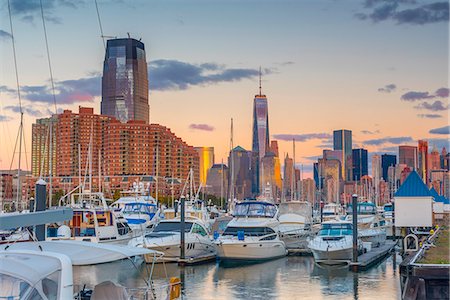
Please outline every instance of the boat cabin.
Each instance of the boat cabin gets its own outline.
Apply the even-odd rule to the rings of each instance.
[[[267,202],[254,201],[248,202],[236,203],[233,213],[233,217],[240,217],[261,218],[274,218],[277,214],[277,210],[276,206],[272,204]]]

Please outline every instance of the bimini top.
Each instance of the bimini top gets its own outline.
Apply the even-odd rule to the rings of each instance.
[[[277,213],[277,209],[275,205],[271,203],[259,201],[247,201],[249,202],[244,202],[236,204],[234,209],[233,216],[236,217],[266,217],[271,218],[275,217],[276,213]]]
[[[39,250],[67,255],[72,262],[72,265],[91,265],[110,262],[123,259],[146,254],[154,255],[156,259],[164,254],[164,253],[148,249],[128,246],[110,245],[97,243],[68,240],[56,240],[54,241],[28,242],[24,242],[7,245],[3,245],[0,249],[6,252],[9,250]]]

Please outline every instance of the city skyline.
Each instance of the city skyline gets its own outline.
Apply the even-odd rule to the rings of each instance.
[[[197,10],[181,2],[175,1],[170,3],[137,3],[132,6],[124,3],[99,3],[105,33],[124,37],[127,31],[146,44],[150,89],[150,122],[165,125],[192,146],[215,148],[216,164],[227,157],[229,149],[229,118],[233,117],[235,124],[235,144],[251,150],[252,136],[252,99],[258,88],[258,66],[263,68],[263,88],[270,100],[269,120],[271,133],[270,140],[278,140],[281,158],[288,152],[292,158],[291,141],[297,139],[296,164],[303,164],[306,177],[312,177],[312,164],[324,149],[332,149],[332,131],[342,127],[353,131],[353,148],[366,148],[370,154],[398,153],[398,145],[417,146],[417,139],[429,140],[429,148],[448,146],[448,22],[431,18],[424,21],[400,19],[400,12],[422,7],[431,1],[415,4],[397,3],[395,10],[383,18],[375,19],[376,4],[328,1],[293,3],[264,1],[258,5],[253,0],[241,4],[218,2],[215,6],[199,1],[192,2],[203,9]],[[105,51],[99,32],[94,7],[85,3],[75,9],[56,2],[45,7],[48,17],[49,43],[57,92],[56,99],[59,108],[76,110],[79,105],[94,108],[95,113],[100,113],[102,63]],[[43,35],[36,8],[26,5],[20,7],[12,2],[19,72],[25,116],[25,134],[28,148],[26,158],[30,169],[31,124],[38,118],[50,117],[48,102],[53,101],[50,93]],[[16,132],[19,125],[18,101],[14,93],[15,81],[7,11],[2,9],[0,44],[2,55],[0,110],[1,132],[0,167],[7,170],[10,166]],[[256,13],[272,21],[274,27],[263,30],[247,17]],[[85,13],[86,24],[79,25],[77,16]],[[122,10],[128,12],[122,21],[116,18]],[[81,46],[76,41],[81,34],[86,42]],[[140,19],[147,12],[153,17]],[[217,18],[219,11],[225,18]],[[74,35],[75,39],[69,38],[68,32]]]

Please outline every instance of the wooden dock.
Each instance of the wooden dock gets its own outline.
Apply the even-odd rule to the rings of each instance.
[[[375,264],[381,261],[392,252],[394,248],[397,243],[396,241],[386,240],[385,244],[379,247],[373,248],[368,252],[358,256],[358,262],[354,263],[355,262],[350,262],[349,267],[351,271],[357,272],[362,270],[366,270]]]

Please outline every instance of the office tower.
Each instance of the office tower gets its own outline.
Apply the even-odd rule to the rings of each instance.
[[[388,170],[390,166],[395,167],[395,166],[397,162],[396,155],[387,154],[383,154],[381,157],[382,176],[382,178],[386,181],[388,181]]]
[[[419,140],[418,143],[418,173],[424,182],[427,182],[428,170],[428,142],[424,140]]]
[[[305,179],[304,178],[301,182],[302,186],[301,200],[304,201],[308,202],[312,204],[314,203],[315,188],[315,184],[313,179],[309,178]]]
[[[434,146],[431,152],[428,156],[428,167],[429,171],[433,170],[437,170],[441,169],[441,163],[440,154],[437,148]]]
[[[372,157],[371,161],[372,163],[371,172],[374,184],[375,194],[375,202],[378,203],[380,199],[380,181],[382,172],[381,167],[381,158],[379,155],[375,154]]]
[[[230,169],[229,173],[230,177],[229,182],[231,188],[235,189],[230,191],[234,196],[237,199],[241,200],[252,196],[252,191],[251,186],[252,182],[251,165],[251,155],[252,153],[237,145],[230,153],[228,159],[228,164],[233,170]]]
[[[294,195],[293,192],[295,190],[294,186],[295,186],[294,172],[293,159],[288,157],[290,156],[287,153],[284,161],[284,165],[283,186],[283,191],[285,199],[288,201],[292,199]]]
[[[320,174],[321,185],[322,192],[328,202],[335,202],[339,201],[340,189],[340,181],[339,179],[341,175],[341,164],[339,160],[333,159],[328,159],[318,158],[318,167]]]
[[[141,120],[149,124],[148,80],[147,65],[144,44],[132,38],[108,39],[104,63],[102,82],[102,91],[101,114],[113,117],[124,123],[130,120]]]
[[[342,150],[341,167],[341,171],[343,180],[348,181],[353,180],[352,171],[352,131],[348,130],[335,130],[333,133],[333,140],[334,150]]]
[[[228,195],[229,179],[229,168],[224,164],[215,164],[208,170],[207,183],[207,194],[213,195],[219,198],[223,197],[224,203],[226,203],[225,198],[226,200]]]
[[[360,181],[363,176],[368,175],[368,151],[365,149],[360,148],[360,149],[352,149],[353,179],[355,181]]]
[[[449,166],[448,162],[449,162],[448,158],[449,158],[447,151],[445,147],[443,147],[441,151],[440,160],[441,165],[441,169],[448,170],[449,170],[448,166]]]
[[[49,175],[50,165],[50,152],[52,152],[52,174],[55,175],[56,173],[56,132],[57,116],[55,115],[49,118],[36,119],[36,123],[32,124],[32,136],[31,159],[32,176],[38,177],[41,176],[46,177]],[[49,137],[50,127],[52,131],[52,147],[49,146],[50,140],[50,135]],[[52,122],[52,126],[50,126],[50,122]]]
[[[253,154],[252,171],[253,175],[252,190],[254,194],[259,194],[260,190],[260,164],[261,160],[269,149],[269,130],[268,107],[267,97],[261,93],[261,77],[260,79],[259,94],[255,96],[253,104],[253,118],[252,141],[252,150]]]
[[[405,164],[412,170],[417,170],[418,156],[417,149],[418,148],[414,146],[410,146],[402,145],[404,146],[399,146],[399,163],[401,164]]]
[[[213,166],[214,162],[214,147],[195,147],[195,150],[198,152],[199,156],[200,181],[200,182],[204,188],[205,187],[207,182],[207,177],[209,169]]]

